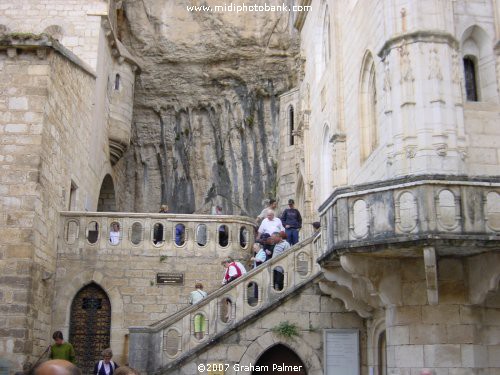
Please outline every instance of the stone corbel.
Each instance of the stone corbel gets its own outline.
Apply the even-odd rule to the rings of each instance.
[[[469,293],[470,303],[474,305],[478,305],[483,303],[488,293],[499,289],[500,277],[500,268],[498,265],[500,262],[500,253],[488,253],[475,256],[467,259],[468,274],[469,280]]]
[[[428,301],[430,305],[436,305],[439,303],[438,282],[438,273],[436,253],[434,247],[427,247],[423,249],[424,262],[425,266],[425,272],[427,288],[427,293]]]
[[[351,292],[348,288],[329,281],[320,281],[319,284],[320,290],[331,297],[339,299],[344,303],[345,307],[348,311],[354,311],[363,318],[369,318],[372,316],[372,312],[373,308],[364,302],[360,300],[354,298]]]
[[[366,304],[374,308],[380,307],[380,299],[376,295],[373,290],[369,290],[367,284],[360,279],[353,279],[352,275],[345,271],[342,267],[338,266],[339,267],[323,267],[322,270],[325,277],[328,281],[331,281],[349,289],[351,292],[353,297],[364,302]]]
[[[348,254],[340,256],[340,263],[343,269],[357,279],[364,281],[371,295],[379,297],[384,306],[402,305],[402,299],[401,283],[400,268],[401,266],[399,260],[382,260]]]

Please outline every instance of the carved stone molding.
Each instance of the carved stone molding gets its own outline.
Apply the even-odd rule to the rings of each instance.
[[[377,295],[385,306],[398,305],[402,305],[402,298],[400,269],[401,267],[399,260],[380,259],[376,259],[348,254],[340,256],[340,263],[343,269],[352,275],[352,277],[361,279],[367,283],[367,288],[375,295]]]
[[[354,311],[364,318],[369,318],[372,316],[372,312],[373,308],[362,301],[354,298],[350,289],[346,287],[337,284],[333,282],[325,281],[321,281],[319,284],[320,290],[331,297],[339,299],[344,303],[345,307],[348,311]]]

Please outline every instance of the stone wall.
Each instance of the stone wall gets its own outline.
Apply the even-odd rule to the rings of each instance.
[[[111,347],[116,354],[115,358],[118,363],[129,362],[121,353],[127,353],[126,338],[129,327],[154,323],[189,305],[189,296],[196,282],[203,282],[204,290],[210,293],[220,288],[224,270],[220,261],[229,256],[240,260],[249,271],[249,260],[254,235],[249,232],[245,246],[241,246],[240,231],[242,227],[253,230],[253,223],[246,218],[221,216],[192,217],[185,215],[163,215],[121,214],[114,216],[75,216],[68,212],[64,214],[59,230],[57,273],[54,288],[55,297],[53,306],[52,325],[67,334],[70,330],[70,310],[73,300],[80,289],[93,282],[101,286],[110,298],[111,306]],[[182,284],[168,285],[157,284],[156,273],[174,273],[183,275]],[[88,242],[85,234],[90,224],[96,220],[100,229],[99,238],[95,244]],[[112,245],[108,239],[112,222],[119,222],[121,231],[121,238],[118,244]],[[179,223],[185,224],[186,243],[179,246],[175,242],[175,226]],[[219,246],[217,237],[221,225],[226,225],[229,236],[228,246]],[[153,239],[153,226],[157,223],[162,223],[164,241],[154,244]],[[204,238],[209,240],[205,246],[198,245],[202,238],[196,235],[199,225],[206,225]],[[69,222],[76,223],[77,229],[68,229]],[[141,225],[136,237],[134,226]]]
[[[259,319],[236,329],[213,346],[191,358],[169,374],[190,374],[198,373],[197,366],[212,363],[230,364],[226,374],[252,374],[247,370],[251,364],[255,366],[258,359],[266,350],[277,344],[282,344],[292,349],[299,357],[305,365],[308,374],[315,375],[323,374],[324,358],[323,346],[324,330],[331,328],[358,329],[360,333],[361,373],[367,375],[366,358],[366,329],[362,319],[354,313],[347,312],[340,301],[321,294],[317,286],[313,284],[299,294],[293,297]],[[283,337],[273,331],[279,324],[286,321],[297,326],[300,335],[290,338]],[[239,372],[235,371],[235,364],[243,366]]]

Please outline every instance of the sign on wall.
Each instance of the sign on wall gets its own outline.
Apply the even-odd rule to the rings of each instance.
[[[325,356],[325,375],[360,375],[360,369],[359,336],[359,330],[351,329],[332,329],[328,330],[325,330],[324,340]]]
[[[184,274],[182,273],[157,273],[157,275],[156,279],[157,285],[183,285],[184,283]]]

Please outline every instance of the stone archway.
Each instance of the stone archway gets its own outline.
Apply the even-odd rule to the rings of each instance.
[[[241,368],[237,373],[239,375],[252,375],[251,371],[247,370],[258,361],[263,353],[268,349],[279,344],[289,348],[293,347],[293,350],[296,354],[306,366],[307,375],[323,375],[323,368],[317,352],[314,350],[308,342],[300,337],[296,337],[291,341],[287,340],[283,341],[275,334],[269,331],[262,335],[249,346],[239,361]]]
[[[266,350],[259,358],[255,364],[256,369],[266,368],[266,373],[274,374],[291,375],[307,375],[306,366],[297,354],[290,348],[282,344],[277,344]],[[258,375],[262,371],[253,371],[251,375]]]
[[[111,303],[105,291],[97,284],[93,282],[80,289],[74,298],[71,307],[70,319],[69,340],[75,348],[76,358],[76,363],[82,370],[84,374],[92,373],[94,364],[100,359],[102,350],[110,346],[111,326]]]
[[[101,186],[97,208],[97,212],[117,212],[116,205],[116,201],[114,185],[113,181],[110,175],[108,173],[104,178]]]

